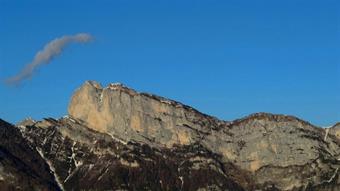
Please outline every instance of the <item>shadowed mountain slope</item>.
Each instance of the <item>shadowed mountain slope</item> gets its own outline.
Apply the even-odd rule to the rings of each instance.
[[[25,139],[21,135],[18,129],[6,122],[0,119],[0,190],[60,190],[54,178],[54,177],[44,159],[40,157],[39,153],[31,147],[29,145]]]

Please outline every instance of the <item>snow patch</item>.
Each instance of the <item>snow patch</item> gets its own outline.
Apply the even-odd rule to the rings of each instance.
[[[69,119],[70,121],[74,123],[76,123],[76,121],[74,119],[70,118]]]
[[[71,157],[74,162],[74,164],[76,167],[77,168],[83,164],[83,162],[81,161],[77,161],[75,158],[76,155],[74,151],[74,148],[76,144],[76,142],[73,142],[73,144],[71,148],[72,153]]]
[[[138,162],[134,160],[133,162],[128,162],[130,161],[125,160],[122,158],[121,157],[120,162],[121,164],[125,166],[128,166],[134,168],[139,167],[139,163]]]
[[[117,142],[119,142],[125,145],[129,144],[128,143],[118,138],[111,134],[107,134],[109,135],[113,138],[112,139],[116,141]]]
[[[77,142],[73,141],[73,143],[71,149],[72,154],[71,154],[70,158],[71,160],[69,161],[70,165],[68,172],[68,176],[67,177],[64,181],[64,183],[75,173],[79,166],[83,165],[83,162],[81,161],[77,161],[75,157],[76,157],[75,150],[75,146]],[[76,168],[72,171],[72,161],[73,161]],[[93,164],[91,164],[89,168],[91,169],[93,168]]]
[[[93,170],[92,169],[94,166],[94,164],[90,164],[88,168],[89,170]]]
[[[26,126],[20,125],[18,126],[17,126],[19,130],[20,134],[21,132],[22,137],[26,138],[25,134],[26,128]]]
[[[339,168],[340,167],[336,168],[335,172],[334,173],[331,178],[327,181],[329,183],[334,179],[338,172]]]
[[[325,142],[326,140],[328,135],[329,129],[328,127],[326,130],[326,131],[324,139]]]
[[[37,147],[36,146],[36,150],[39,154],[46,162],[48,165],[50,169],[50,170],[54,176],[57,183],[61,190],[64,191],[64,188],[62,184],[61,183],[60,179],[57,175],[55,171],[55,169],[52,164],[51,161],[44,157],[44,155],[41,149]]]
[[[36,119],[35,121],[32,117],[28,117],[24,119],[26,120],[24,121],[33,121],[31,122],[36,123]]]
[[[47,137],[45,137],[42,143],[42,145],[45,145],[47,141]]]
[[[67,119],[72,122],[75,123],[77,122],[71,117],[67,115],[63,117],[63,119]]]
[[[183,176],[179,176],[179,178],[181,181],[181,191],[184,183]]]
[[[107,168],[104,173],[103,173],[99,176],[98,180],[101,180],[103,176],[104,175],[108,172],[109,168]]]

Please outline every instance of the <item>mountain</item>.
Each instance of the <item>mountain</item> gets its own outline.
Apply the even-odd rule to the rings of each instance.
[[[107,87],[103,87],[97,82],[87,81],[73,94],[68,109],[68,115],[60,119],[47,118],[41,121],[24,120],[15,127],[7,125],[27,146],[22,148],[47,166],[47,174],[44,180],[39,176],[35,179],[45,181],[64,190],[233,190],[340,190],[340,152],[339,125],[326,129],[317,127],[307,122],[292,116],[258,113],[233,121],[224,121],[202,113],[193,108],[172,100],[146,93],[140,93],[121,84],[111,84]],[[12,144],[12,139],[8,139],[4,146]],[[29,167],[36,164],[25,163]],[[38,191],[46,187],[37,187]],[[17,156],[21,160],[26,157]],[[0,131],[6,131],[4,127]]]
[[[22,136],[19,130],[10,124],[0,119],[0,190],[60,190],[48,165],[45,160],[43,160],[37,151],[29,145],[25,139]]]

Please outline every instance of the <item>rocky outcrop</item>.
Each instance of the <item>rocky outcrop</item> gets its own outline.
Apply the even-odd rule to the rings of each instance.
[[[155,145],[165,146],[169,148],[176,144],[185,145],[189,145],[198,141],[206,134],[212,131],[210,130],[220,128],[224,123],[214,118],[201,113],[190,107],[174,101],[157,96],[145,93],[139,93],[121,84],[111,84],[105,88],[96,82],[92,81],[88,81],[76,91],[72,97],[68,110],[70,116],[85,122],[89,127],[97,131],[107,133],[115,136],[127,141],[131,140],[140,141]]]
[[[340,138],[340,122],[336,124],[330,128],[329,129],[329,134],[336,136],[339,140]]]
[[[306,188],[311,185],[321,185],[333,181],[338,189],[340,180],[338,170],[340,163],[339,159],[340,145],[339,140],[334,137],[329,137],[325,139],[326,134],[325,130],[314,126],[306,122],[291,116],[277,115],[261,113],[252,115],[243,119],[232,122],[229,126],[232,139],[232,143],[223,142],[221,143],[226,149],[228,153],[233,153],[232,157],[224,156],[234,159],[234,163],[245,169],[250,170],[255,176],[256,182],[266,184],[271,183],[281,190],[293,190],[296,188]],[[239,147],[234,143],[240,143]]]
[[[308,125],[309,124],[292,117],[264,114],[256,114],[243,119],[228,123],[231,137],[230,143],[220,143],[229,145],[227,152],[235,151],[234,155],[222,155],[207,147],[207,143],[199,142],[188,145],[175,145],[171,148],[155,146],[131,140],[126,142],[114,136],[96,131],[86,126],[84,122],[70,117],[66,117],[56,120],[50,118],[32,123],[28,126],[19,126],[23,135],[28,141],[31,146],[37,148],[55,171],[58,180],[63,183],[64,190],[200,190],[333,190],[337,190],[339,186],[339,163],[336,159],[338,155],[332,155],[323,140],[325,133],[320,129],[303,130],[287,126],[286,130],[280,130],[280,123],[295,123]],[[261,128],[260,123],[266,123],[271,126],[277,123],[278,132],[268,127],[266,131]],[[290,145],[279,144],[284,137]],[[335,143],[328,143],[330,148]],[[243,132],[243,138],[238,137]],[[291,136],[298,133],[297,137]],[[239,135],[234,132],[240,131]],[[255,127],[259,132],[254,131]]]
[[[60,119],[47,118],[41,121],[25,120],[17,126],[29,146],[38,150],[43,158],[55,174],[55,178],[65,190],[325,190],[340,190],[340,140],[336,133],[337,126],[327,129],[317,127],[307,122],[292,116],[258,113],[233,121],[228,122],[209,116],[181,103],[147,93],[140,93],[121,84],[111,84],[107,87],[103,87],[98,83],[89,80],[77,90],[72,97],[68,110],[70,114]]]
[[[69,115],[84,122],[95,130],[113,135],[125,141],[138,141],[157,146],[165,146],[170,148],[176,145],[188,145],[196,143],[200,143],[214,152],[223,155],[225,160],[235,162],[243,168],[254,172],[263,166],[274,165],[285,166],[294,164],[301,165],[317,158],[321,150],[326,150],[333,156],[339,155],[340,150],[336,140],[331,138],[321,142],[325,134],[324,130],[294,117],[289,116],[260,113],[232,122],[221,121],[213,117],[203,114],[192,108],[177,102],[157,96],[144,93],[139,93],[120,84],[110,84],[106,89],[96,82],[89,81],[76,91],[71,100],[69,107]]]
[[[10,124],[0,119],[0,190],[60,190],[58,185],[46,162],[39,154],[34,148],[30,147],[26,140],[22,137],[20,131],[16,128]]]

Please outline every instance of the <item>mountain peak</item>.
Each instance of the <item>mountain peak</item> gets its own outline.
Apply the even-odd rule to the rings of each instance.
[[[202,113],[191,107],[170,99],[147,93],[140,93],[120,83],[112,83],[105,87],[94,81],[86,81],[72,96],[68,109],[69,115],[58,120],[47,118],[41,121],[26,120],[19,125],[21,135],[30,143],[30,148],[36,148],[41,157],[46,160],[51,170],[55,172],[55,180],[60,183],[68,190],[89,190],[93,189],[106,190],[111,188],[139,190],[151,185],[150,190],[197,190],[202,187],[211,190],[217,190],[212,185],[221,190],[318,190],[325,187],[331,188],[325,190],[339,190],[340,147],[339,130],[338,126],[324,129],[315,126],[294,116],[266,113],[255,113],[243,118],[229,122],[223,121],[211,116]],[[126,183],[126,174],[130,177]]]
[[[247,116],[243,118],[239,119],[236,120],[232,122],[233,124],[244,123],[249,122],[247,121],[260,120],[268,121],[283,122],[291,122],[300,123],[304,125],[305,126],[311,126],[315,127],[315,126],[306,121],[291,115],[275,114],[264,112],[257,112],[259,113],[254,113]]]
[[[188,144],[196,141],[197,132],[189,128],[204,128],[204,131],[208,131],[212,127],[217,128],[219,122],[217,119],[201,113],[194,109],[181,103],[158,96],[146,93],[140,93],[120,83],[112,83],[103,89],[99,83],[92,81],[87,81],[84,85],[79,88],[74,94],[71,99],[68,110],[70,116],[83,121],[91,128],[98,131],[114,135],[128,141],[132,139],[150,142],[170,146],[174,144]]]
[[[30,126],[34,124],[35,122],[36,124],[36,121],[30,117],[26,118],[15,125],[20,126]]]

